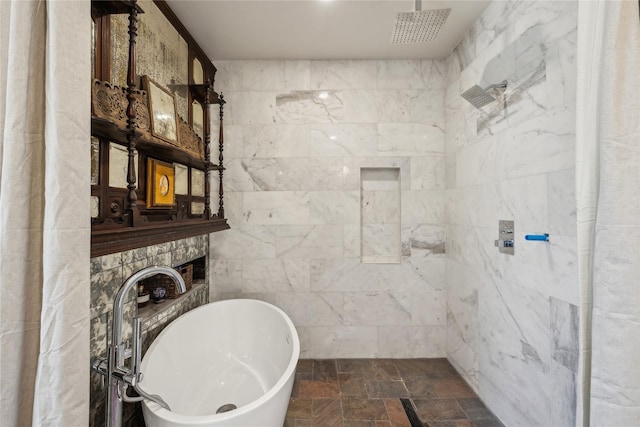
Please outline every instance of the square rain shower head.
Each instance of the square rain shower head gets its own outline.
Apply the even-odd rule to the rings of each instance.
[[[429,10],[410,12],[401,12],[397,13],[392,40],[392,44],[418,43],[434,41],[437,37],[441,28],[448,18],[451,9],[437,9],[435,10]]]
[[[462,92],[461,96],[475,107],[479,109],[480,108],[496,100],[496,98],[491,95],[485,90],[477,85],[475,85],[463,93]]]

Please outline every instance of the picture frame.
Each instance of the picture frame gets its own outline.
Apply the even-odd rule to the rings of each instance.
[[[152,79],[147,75],[142,76],[144,86],[147,92],[148,99],[151,129],[152,135],[174,145],[179,145],[179,136],[177,118],[177,108],[175,95]]]
[[[173,164],[150,158],[147,158],[147,183],[146,181],[147,194],[146,200],[147,204],[147,208],[173,208],[175,205],[175,169]]]

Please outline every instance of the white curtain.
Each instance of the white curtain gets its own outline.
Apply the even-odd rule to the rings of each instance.
[[[0,422],[3,426],[79,426],[88,424],[89,400],[89,258],[90,226],[89,222],[91,26],[90,1],[15,1],[1,0],[0,5],[0,334]]]
[[[578,25],[577,174],[578,257],[581,291],[581,369],[577,426],[640,426],[640,13],[637,1],[580,1]]]

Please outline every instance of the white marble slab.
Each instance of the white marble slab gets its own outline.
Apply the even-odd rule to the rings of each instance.
[[[360,223],[360,195],[358,191],[314,191],[309,192],[310,206],[309,204],[310,213],[310,224],[340,224],[344,225],[349,224],[356,225]]]
[[[344,293],[344,321],[346,325],[366,326],[387,325],[407,325],[411,324],[411,299],[410,294],[404,292],[392,291],[387,292],[373,292],[361,293],[350,292]],[[367,306],[367,310],[362,308]]]
[[[423,69],[421,60],[387,60],[385,61],[377,61],[377,87],[380,89],[423,89],[427,87],[425,79],[422,73]],[[430,71],[426,66],[425,71]]]
[[[387,358],[413,358],[417,357],[434,358],[446,357],[445,341],[446,343],[446,328],[443,326],[380,326],[378,329],[378,357]]]
[[[230,123],[235,124],[264,124],[273,123],[276,112],[276,92],[270,91],[231,91],[224,93],[225,99],[228,103],[225,109],[225,123],[229,117],[227,115],[230,109]]]
[[[338,225],[315,225],[309,226],[283,225],[281,226],[276,226],[276,238],[277,254],[278,258],[339,258],[343,256],[343,227]]]
[[[429,124],[378,124],[378,154],[384,156],[417,156],[434,153],[444,153],[444,132],[442,128]]]
[[[376,61],[359,60],[335,60],[329,61],[317,60],[311,62],[310,68],[311,72],[311,85],[312,89],[328,89],[332,90],[341,89],[367,89],[376,87],[377,64]]]
[[[361,157],[375,156],[377,153],[377,130],[375,124],[329,124],[325,125],[311,125],[309,151],[311,157],[348,157],[352,156]]]
[[[254,258],[276,258],[276,235],[273,228],[266,226],[262,226],[244,225],[246,226],[237,227],[218,233],[212,233],[210,236],[210,248],[209,252],[212,259],[226,258],[234,258],[241,259],[250,254]]]
[[[243,216],[245,224],[261,225],[309,224],[310,220],[310,197],[308,192],[272,191],[266,192],[243,192]]]
[[[309,349],[308,354],[318,358],[374,358],[378,357],[378,336],[377,327],[363,326],[318,326],[316,327],[306,327],[302,330]]]
[[[294,292],[277,293],[277,305],[286,312],[296,326],[327,326],[331,325],[336,326],[342,324],[344,309],[344,299],[342,293],[322,293]]]
[[[244,259],[242,266],[242,288],[243,292],[271,293],[290,292],[308,292],[310,288],[310,271],[309,260],[301,259]]]
[[[341,160],[337,161],[333,158],[311,158],[291,158],[275,159],[276,173],[275,171],[276,183],[275,189],[283,191],[289,190],[320,191],[340,190],[343,186],[343,166]]]
[[[274,107],[275,118],[272,122],[285,124],[324,123],[336,123],[342,121],[344,115],[343,102],[339,92],[332,90],[306,91],[297,90],[293,91],[276,93]]]

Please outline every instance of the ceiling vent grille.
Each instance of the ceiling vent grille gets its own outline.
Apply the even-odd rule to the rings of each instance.
[[[441,28],[447,20],[451,9],[439,9],[435,10],[428,10],[412,12],[397,12],[394,31],[392,38],[392,44],[421,43],[434,41],[437,37]]]

